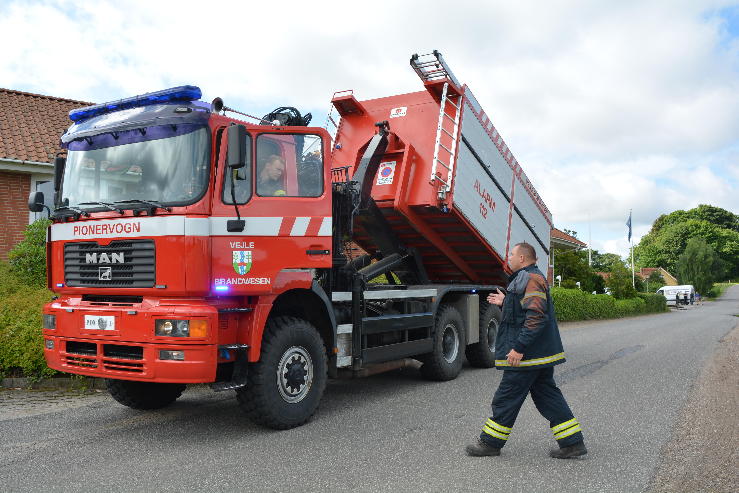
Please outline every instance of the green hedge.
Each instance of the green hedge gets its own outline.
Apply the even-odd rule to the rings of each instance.
[[[23,376],[37,378],[53,375],[55,372],[47,367],[43,354],[43,340],[41,329],[43,305],[51,299],[52,293],[45,288],[35,286],[27,280],[19,279],[11,270],[10,266],[4,262],[0,262],[0,376]]]
[[[569,289],[553,287],[551,292],[558,321],[571,321],[597,319],[617,318],[626,316],[667,311],[666,300],[663,296],[654,294],[645,294],[635,298],[620,300],[606,294],[593,295],[579,289]]]

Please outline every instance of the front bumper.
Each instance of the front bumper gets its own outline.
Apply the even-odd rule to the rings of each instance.
[[[45,356],[49,367],[59,371],[97,377],[167,383],[203,383],[215,381],[218,363],[229,361],[229,357],[219,358],[218,344],[235,342],[235,325],[231,331],[223,318],[219,316],[218,307],[203,299],[157,299],[145,298],[139,303],[119,303],[87,302],[79,298],[70,297],[60,299],[46,305],[44,314],[56,316],[56,329],[43,329],[45,344]],[[205,337],[170,337],[158,336],[153,332],[156,319],[174,319],[205,320],[209,324]],[[162,351],[183,351],[184,360],[162,359],[160,353]],[[90,327],[89,319],[106,319],[108,323]]]
[[[78,339],[45,335],[45,355],[48,366],[53,369],[64,372],[90,376],[116,379],[150,381],[162,383],[205,383],[214,381],[218,362],[217,345],[188,345],[116,342],[92,339]],[[184,360],[180,361],[160,359],[160,350],[184,351]]]

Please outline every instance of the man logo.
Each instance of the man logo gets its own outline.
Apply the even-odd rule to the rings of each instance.
[[[102,330],[105,330],[107,326],[107,321],[104,319],[103,318],[99,318],[97,322],[98,327]]]
[[[99,267],[99,280],[104,281],[108,281],[112,280],[112,268],[110,267]]]
[[[90,264],[109,264],[124,263],[125,261],[123,252],[113,252],[109,254],[107,253],[85,253],[85,263]]]
[[[233,251],[233,266],[236,273],[240,275],[245,275],[250,271],[252,264],[252,253],[251,249],[246,251]]]

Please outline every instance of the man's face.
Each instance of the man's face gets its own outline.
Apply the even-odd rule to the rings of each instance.
[[[266,168],[268,177],[272,180],[277,181],[281,179],[283,174],[285,170],[285,165],[279,160],[275,159],[267,163]]]
[[[525,258],[519,251],[519,247],[515,246],[509,253],[508,257],[507,262],[512,271],[518,270],[527,265]]]

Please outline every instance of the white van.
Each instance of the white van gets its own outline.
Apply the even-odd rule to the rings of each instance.
[[[664,286],[657,290],[656,293],[665,296],[668,306],[678,306],[685,303],[685,295],[687,295],[687,304],[693,304],[695,297],[695,290],[693,285],[678,285],[676,286]]]

